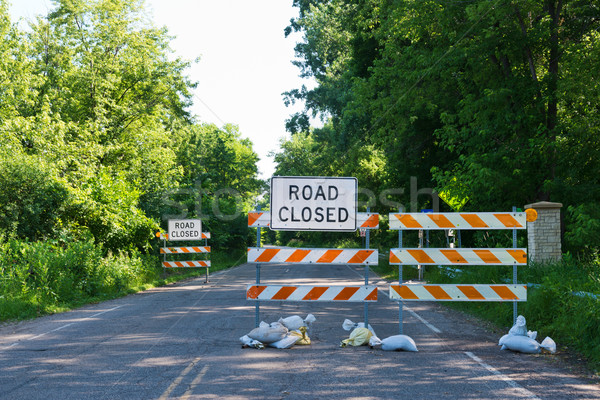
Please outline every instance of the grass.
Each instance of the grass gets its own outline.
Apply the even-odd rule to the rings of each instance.
[[[103,254],[102,250],[91,239],[69,243],[48,241],[42,242],[30,242],[11,239],[0,241],[0,321],[20,320],[67,311],[87,304],[100,302],[175,282],[205,275],[205,268],[183,268],[163,269],[158,254],[142,254],[136,251],[117,254]],[[216,251],[211,254],[211,265],[210,272],[226,269],[244,262],[246,254],[245,248],[234,251],[226,250]]]

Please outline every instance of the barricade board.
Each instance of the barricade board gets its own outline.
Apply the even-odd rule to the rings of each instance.
[[[212,266],[210,260],[198,260],[196,261],[163,261],[162,264],[164,268],[185,268],[204,267],[208,267]]]
[[[422,285],[412,284],[410,285],[391,285],[389,295],[391,300],[412,301],[480,301],[491,302],[495,301],[499,302],[506,301],[527,301],[527,285],[509,284],[504,285],[500,284],[496,285],[476,284],[470,285],[460,284]]]
[[[288,286],[282,285],[248,285],[246,295],[247,300],[267,301],[330,301],[359,302],[377,302],[377,287],[372,285],[358,286],[322,286],[292,285]]]
[[[390,249],[389,263],[393,265],[527,265],[527,249],[523,248],[519,248],[515,249],[511,248],[398,248],[394,249]]]
[[[389,213],[389,226],[391,230],[432,230],[449,229],[472,230],[524,229],[526,229],[526,212],[492,212],[470,213],[456,213]]]
[[[211,253],[211,246],[191,246],[189,247],[168,247],[160,248],[160,254],[183,254],[204,253]]]
[[[247,261],[250,263],[284,263],[307,264],[315,263],[320,264],[342,264],[365,265],[378,265],[378,250],[374,249],[326,249],[304,248],[255,248],[248,248],[248,254]]]

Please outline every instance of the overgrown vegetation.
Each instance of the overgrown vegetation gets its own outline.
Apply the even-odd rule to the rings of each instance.
[[[212,265],[216,267],[244,249],[248,233],[243,215],[264,185],[258,178],[257,155],[235,125],[219,127],[196,120],[188,111],[196,84],[185,75],[190,62],[173,57],[168,32],[147,19],[142,0],[58,0],[48,15],[39,17],[24,29],[9,18],[7,0],[0,0],[0,217],[1,319],[25,317],[53,311],[71,305],[119,295],[139,287],[164,282],[158,260],[156,232],[165,227],[167,218],[202,218],[206,231],[211,231],[213,252],[228,254]]]

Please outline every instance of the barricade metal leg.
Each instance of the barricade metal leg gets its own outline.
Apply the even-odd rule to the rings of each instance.
[[[364,301],[364,319],[365,327],[369,328],[368,327],[369,322],[368,321],[368,303]],[[371,230],[367,229],[365,235],[365,245],[366,249],[369,249],[370,245],[370,231]],[[365,280],[365,285],[369,285],[369,267],[367,264],[365,267],[365,275],[364,282]],[[367,207],[367,208],[367,213],[371,212],[369,207]]]
[[[259,327],[260,321],[260,302],[256,300],[255,311],[255,327]],[[256,243],[257,247],[261,247],[261,227],[257,227],[257,235],[256,239],[257,241]],[[256,285],[260,284],[260,264],[256,264]],[[259,205],[256,209],[260,212],[261,208]]]
[[[403,334],[403,304],[402,300],[399,300],[399,334]],[[403,281],[403,266],[399,264],[398,269],[398,276],[399,274],[398,280],[400,285],[402,285]],[[400,228],[399,233],[399,248],[402,248],[402,231]],[[402,210],[399,211],[402,212]]]
[[[513,303],[513,324],[517,323],[516,322],[517,317],[518,313],[517,306],[517,302],[516,299]],[[517,266],[513,264],[513,284],[517,285]],[[513,248],[517,248],[517,230],[513,228]],[[513,206],[512,211],[515,212],[517,211],[516,206]]]

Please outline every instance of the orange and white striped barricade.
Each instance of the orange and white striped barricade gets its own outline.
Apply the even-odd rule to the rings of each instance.
[[[282,263],[305,264],[340,264],[363,265],[378,265],[378,250],[374,249],[327,249],[305,248],[258,248],[248,248],[248,255],[247,259],[248,263]]]
[[[211,251],[210,246],[191,246],[189,247],[165,247],[160,249],[160,254],[184,254],[205,253],[210,253]]]
[[[265,227],[269,227],[271,216],[269,211],[250,211],[248,214],[248,227],[251,228]],[[379,214],[375,213],[357,213],[357,229],[379,229]]]
[[[389,260],[389,264],[394,265],[451,265],[455,266],[460,265],[527,265],[527,250],[523,248],[511,249],[513,248],[400,248],[390,249]]]
[[[476,284],[472,285],[464,284],[442,284],[438,285],[428,284],[424,285],[414,284],[408,285],[391,285],[389,293],[390,299],[405,301],[480,301],[484,302],[523,301],[527,301],[527,285],[508,285],[500,284],[494,285]]]
[[[209,279],[209,269],[211,266],[211,260],[179,260],[175,261],[166,259],[167,255],[182,254],[211,254],[211,246],[195,246],[173,247],[166,246],[166,242],[169,241],[169,234],[164,232],[159,232],[156,236],[163,241],[164,246],[158,250],[163,255],[162,268],[206,268],[206,283]],[[207,240],[211,238],[211,232],[201,232],[201,239]]]
[[[399,284],[390,286],[390,298],[400,301],[400,333],[402,333],[402,302],[406,300],[417,301],[514,301],[513,310],[515,320],[517,312],[516,301],[526,301],[526,286],[517,285],[517,266],[527,265],[527,249],[516,247],[516,231],[527,228],[527,223],[533,217],[526,212],[517,212],[515,207],[512,212],[472,212],[432,213],[389,213],[389,229],[399,230],[399,248],[389,250],[389,264],[399,266]],[[513,285],[496,285],[475,284],[471,285],[402,285],[402,265],[436,265],[457,266],[480,265],[513,265]],[[406,248],[402,246],[402,230],[417,230],[421,231],[438,230],[513,230],[513,248]]]
[[[502,212],[460,213],[389,213],[389,226],[391,230],[438,230],[443,229],[472,230],[485,230],[526,229],[526,219],[527,217],[525,212]]]
[[[163,261],[162,263],[163,267],[168,268],[182,268],[203,267],[207,267],[207,268],[211,266],[211,260],[198,260],[196,261]]]
[[[248,285],[246,293],[247,300],[266,301],[321,301],[334,302],[338,301],[349,302],[377,302],[377,287],[373,285],[355,286],[321,286],[299,285]]]

